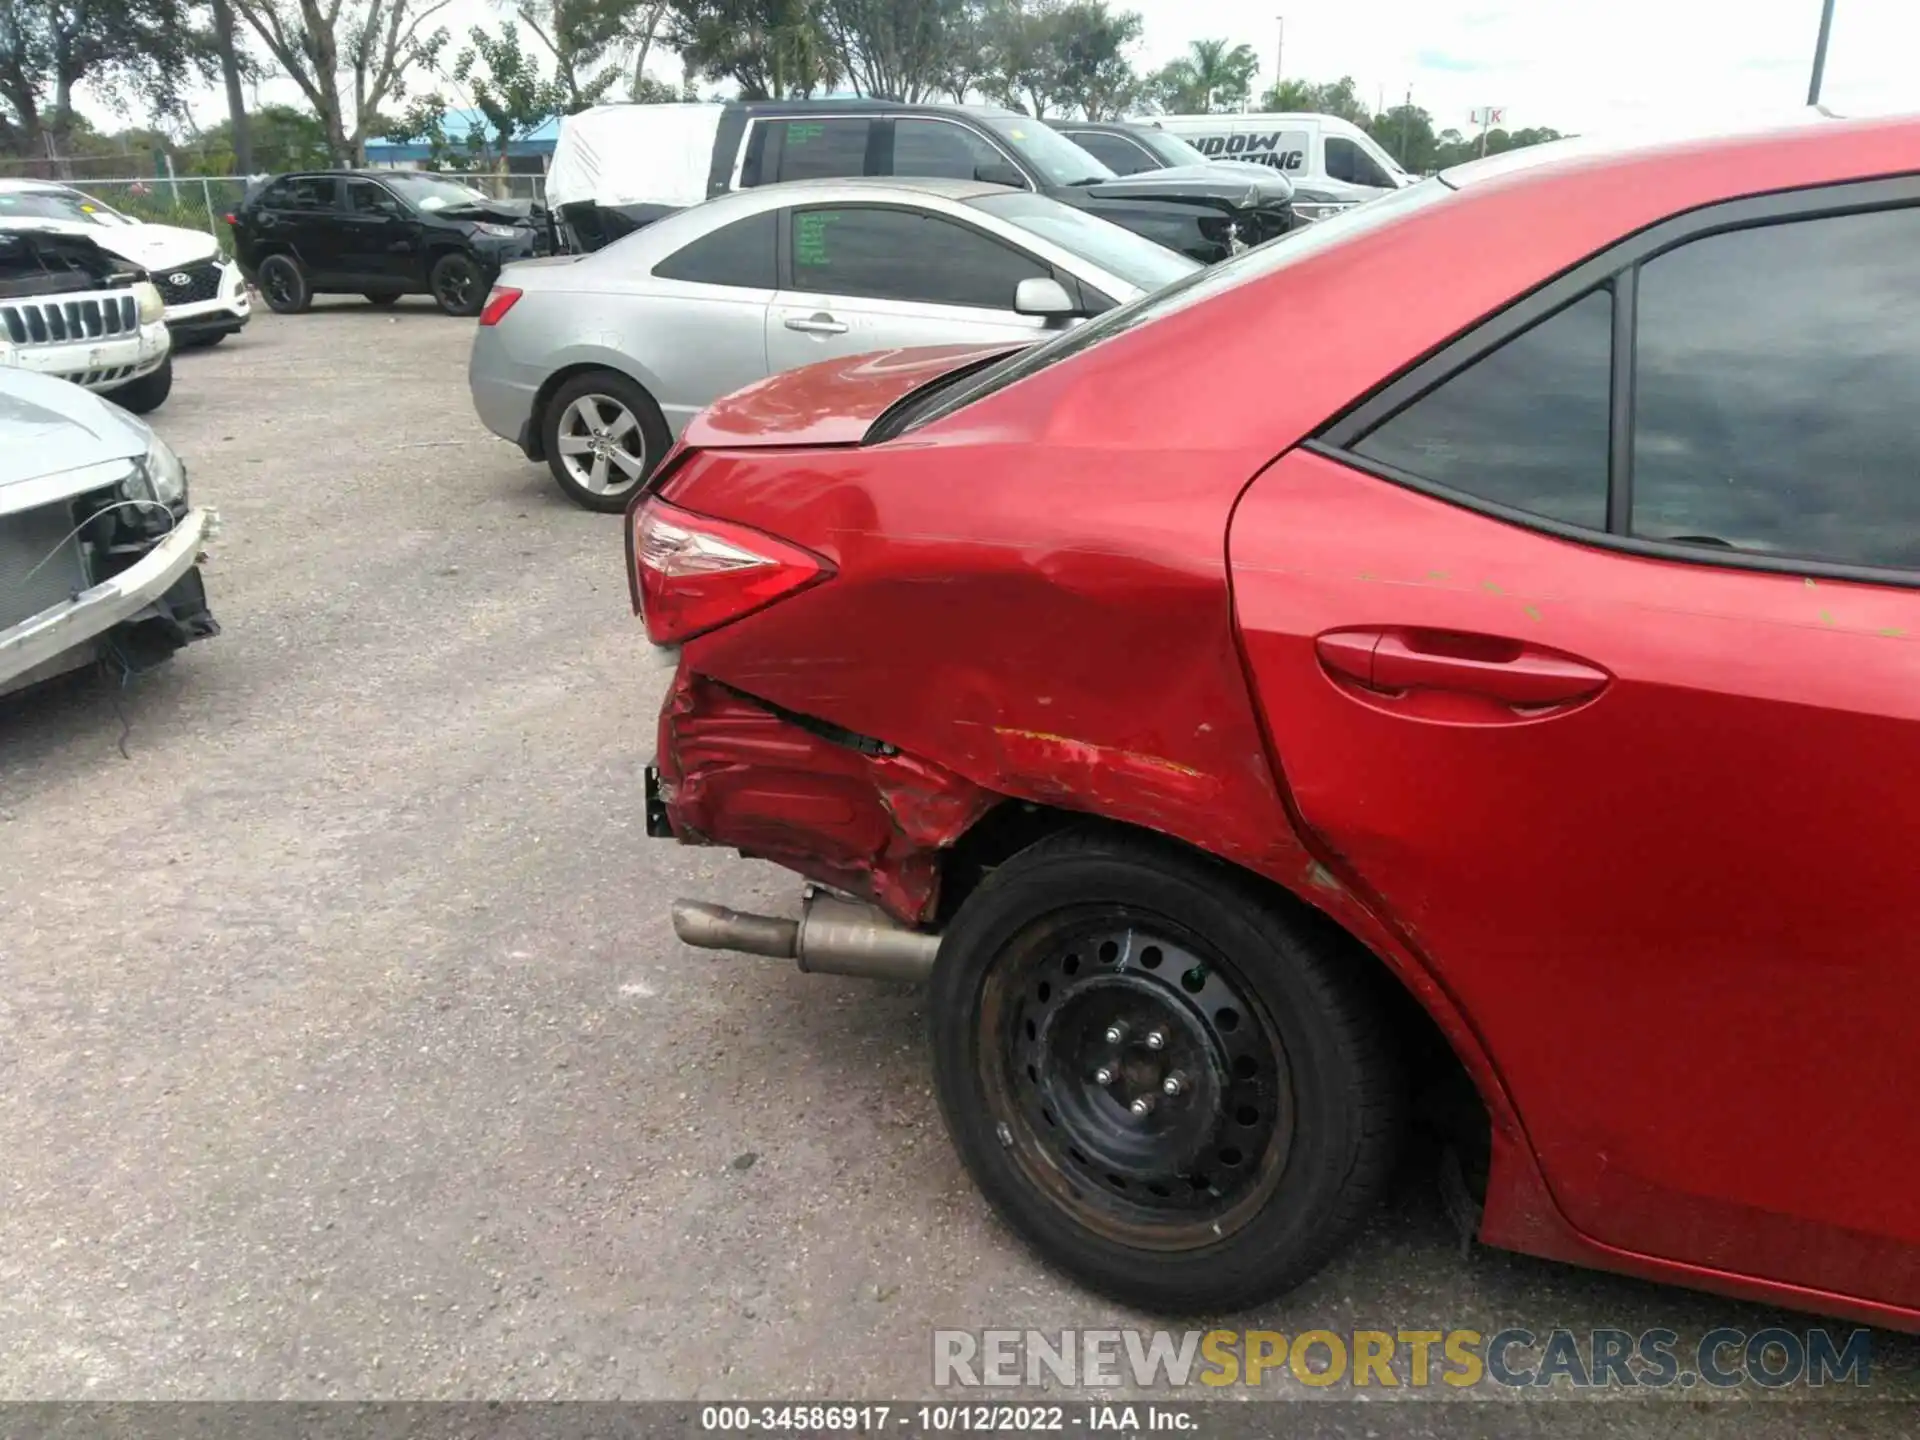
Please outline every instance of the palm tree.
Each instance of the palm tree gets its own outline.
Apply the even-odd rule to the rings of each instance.
[[[1164,66],[1153,79],[1162,107],[1170,113],[1209,113],[1237,109],[1246,103],[1260,62],[1251,44],[1233,45],[1223,38],[1190,42],[1189,54]]]

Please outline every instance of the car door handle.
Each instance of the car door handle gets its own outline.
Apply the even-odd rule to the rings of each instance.
[[[1562,705],[1587,698],[1604,688],[1611,678],[1607,671],[1576,657],[1506,637],[1417,627],[1335,630],[1316,637],[1316,651],[1323,667],[1334,675],[1377,692],[1446,691],[1523,707]]]
[[[840,322],[825,314],[817,314],[810,317],[788,317],[784,322],[786,328],[799,332],[817,334],[846,334],[849,328],[845,322]]]

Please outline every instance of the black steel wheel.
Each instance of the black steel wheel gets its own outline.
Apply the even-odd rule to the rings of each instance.
[[[971,1173],[1008,1223],[1047,1257],[1095,1289],[1149,1309],[1180,1311],[1252,1304],[1297,1284],[1334,1254],[1370,1210],[1389,1172],[1398,1136],[1399,1083],[1353,942],[1274,900],[1236,872],[1171,845],[1124,833],[1092,830],[1052,837],[1004,863],[967,899],[944,936],[930,995],[936,1082],[945,1118]]]

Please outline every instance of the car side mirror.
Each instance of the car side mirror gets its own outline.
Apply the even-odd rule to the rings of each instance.
[[[1060,282],[1050,277],[1029,277],[1018,282],[1013,307],[1016,314],[1059,320],[1075,318],[1084,313]]]
[[[1026,179],[1014,166],[1003,160],[976,165],[975,178],[976,183],[995,184],[1017,189],[1027,189]]]

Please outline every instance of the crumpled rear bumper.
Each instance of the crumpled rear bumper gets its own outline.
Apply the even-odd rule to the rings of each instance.
[[[899,921],[914,925],[931,920],[938,902],[939,856],[1002,799],[951,771],[825,722],[783,711],[681,667],[661,711],[656,770],[649,786],[649,832],[668,828],[681,843],[725,845],[780,864],[820,883],[872,902]]]

